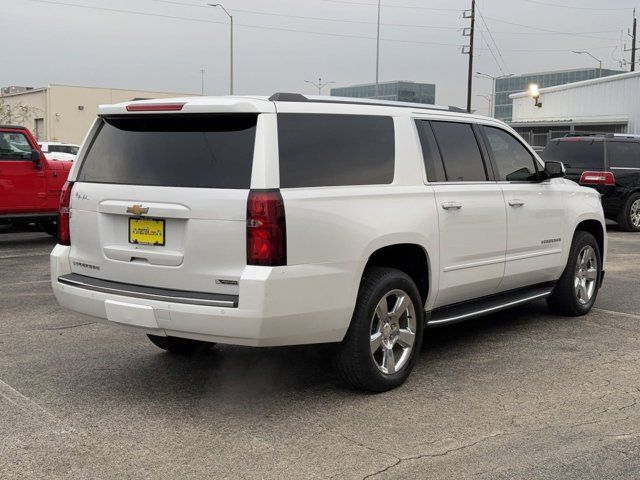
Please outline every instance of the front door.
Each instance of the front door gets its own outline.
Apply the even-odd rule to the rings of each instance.
[[[46,201],[45,174],[42,169],[38,170],[31,159],[32,146],[25,135],[19,130],[8,129],[0,131],[0,214],[29,212],[36,211],[44,206]]]
[[[553,280],[558,278],[562,270],[562,258],[563,244],[568,249],[572,238],[563,238],[565,215],[565,205],[564,187],[549,181],[540,181],[539,172],[543,167],[519,140],[509,132],[500,128],[484,126],[483,129],[488,149],[496,171],[496,177],[503,192],[507,219],[507,242],[505,274],[499,290],[504,291]]]

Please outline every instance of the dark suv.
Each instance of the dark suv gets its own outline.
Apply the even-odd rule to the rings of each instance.
[[[640,136],[621,134],[606,134],[608,135],[572,136],[552,140],[541,154],[545,161],[562,161],[566,169],[566,177],[583,185],[591,186],[600,192],[604,213],[607,218],[617,221],[620,227],[627,231],[640,231]]]

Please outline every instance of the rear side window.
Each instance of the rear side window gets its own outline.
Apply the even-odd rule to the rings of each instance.
[[[429,121],[423,120],[416,120],[417,127],[422,149],[424,163],[428,181],[433,182],[441,182],[446,181],[446,178],[436,140]]]
[[[609,167],[628,168],[640,168],[640,144],[633,142],[621,142],[611,141],[606,143],[607,152],[607,156]]]
[[[482,156],[474,133],[471,125],[464,123],[433,121],[432,125],[442,158],[447,182],[487,181],[487,176]]]
[[[530,182],[539,180],[533,156],[529,152],[517,139],[507,132],[498,128],[485,126],[483,128],[487,138],[489,147],[493,155],[493,158],[498,171],[498,180],[514,182]]]
[[[246,189],[250,187],[257,115],[233,114],[215,115],[134,115],[103,118],[96,134],[92,140],[78,176],[78,181],[84,182],[183,187]]]
[[[568,168],[587,170],[604,170],[604,149],[602,141],[584,140],[566,140],[564,141],[551,141],[547,146],[540,156],[546,161],[561,161]]]
[[[388,184],[392,183],[394,176],[395,150],[393,118],[384,116],[313,114],[286,113],[278,115],[278,129],[280,184],[281,188]]]

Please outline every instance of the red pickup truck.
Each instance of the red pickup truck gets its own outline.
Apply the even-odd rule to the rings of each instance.
[[[60,194],[73,162],[46,159],[35,139],[27,128],[19,126],[8,126],[0,125],[0,224],[25,224],[34,222],[52,236],[57,236],[57,222]]]

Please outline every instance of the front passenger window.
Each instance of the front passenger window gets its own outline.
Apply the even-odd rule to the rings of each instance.
[[[538,181],[538,176],[533,157],[526,148],[509,133],[498,128],[484,126],[484,130],[498,170],[498,181],[531,182]]]

